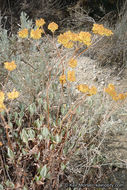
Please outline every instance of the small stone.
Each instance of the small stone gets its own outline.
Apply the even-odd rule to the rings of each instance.
[[[92,80],[95,82],[97,82],[98,81],[98,77],[97,76]]]
[[[117,81],[121,80],[121,77],[119,77],[115,80]]]
[[[98,74],[102,74],[102,72],[100,71],[97,72]]]
[[[103,81],[101,81],[101,84],[104,85],[106,83]]]

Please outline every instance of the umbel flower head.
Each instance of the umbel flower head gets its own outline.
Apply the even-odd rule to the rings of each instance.
[[[110,30],[106,28],[105,29],[103,25],[95,24],[94,24],[92,29],[93,33],[102,35],[109,36],[113,35],[113,32]]]
[[[50,24],[49,22],[48,29],[53,33],[58,29],[58,25],[56,23],[52,22]]]
[[[74,42],[77,42],[75,41],[82,43],[83,43],[87,46],[90,46],[91,44],[91,34],[88,32],[83,32],[83,31],[79,33],[74,33],[70,31],[68,31],[64,33],[59,35],[58,38],[58,42],[62,44],[64,47],[68,48],[72,48],[74,46]]]
[[[92,86],[89,90],[89,96],[95,95],[97,92],[97,88],[94,86]]]
[[[78,35],[79,39],[79,41],[85,44],[85,45],[90,46],[91,44],[91,34],[89,32],[85,32],[81,31]]]
[[[12,90],[14,91],[7,93],[8,99],[12,99],[11,100],[15,99],[19,97],[19,92],[14,89]]]
[[[77,65],[77,60],[72,58],[71,60],[70,58],[70,62],[69,60],[68,64],[71,68],[75,68]]]
[[[84,84],[81,84],[77,86],[77,88],[80,92],[85,93],[89,91],[89,89],[88,85]]]
[[[123,93],[117,94],[116,89],[115,91],[115,86],[113,84],[109,84],[107,88],[104,89],[106,93],[107,93],[111,96],[113,100],[118,101],[119,100],[123,100],[127,97],[127,93]]]
[[[45,20],[42,18],[37,20],[36,21],[36,26],[39,27],[43,26],[45,24]]]
[[[91,96],[96,94],[97,92],[97,88],[94,86],[90,87],[92,88],[87,87],[89,86],[85,84],[81,84],[77,86],[77,88],[80,92],[84,93],[88,93],[88,96]]]
[[[76,81],[75,72],[76,71],[68,71],[67,75],[68,73],[68,80],[71,82],[75,82]]]
[[[14,71],[12,70],[16,69],[16,65],[14,61],[10,62],[5,62],[4,65],[5,69],[9,70],[10,71]]]
[[[42,29],[37,28],[36,30],[32,29],[30,33],[30,37],[34,39],[40,39],[41,37],[41,35],[43,31]]]
[[[66,82],[66,76],[65,75],[61,75],[59,78],[59,80],[61,84],[65,84]]]
[[[61,33],[58,37],[58,43],[61,43],[64,47],[68,48],[72,48],[74,45],[74,43],[72,41],[72,34],[69,30],[68,32],[66,32],[62,34]]]
[[[26,29],[23,29],[18,32],[18,36],[21,38],[25,38],[28,37],[28,29],[24,28]]]

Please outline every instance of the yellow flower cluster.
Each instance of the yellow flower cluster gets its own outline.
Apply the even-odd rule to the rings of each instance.
[[[30,33],[30,37],[34,39],[40,39],[43,31],[44,30],[38,28],[35,30],[32,29]]]
[[[72,58],[71,60],[70,58],[70,62],[69,60],[68,64],[71,68],[75,68],[77,65],[77,60]]]
[[[84,45],[90,46],[91,44],[91,34],[89,32],[85,32],[81,31],[78,35],[79,39],[80,42],[86,44]]]
[[[67,79],[71,82],[72,82],[76,81],[75,72],[76,71],[71,70],[73,71],[68,71],[67,75]],[[59,78],[59,80],[61,84],[65,84],[66,82],[66,76],[65,75],[61,75]]]
[[[5,95],[4,92],[0,91],[0,112],[4,110],[6,108],[4,104]],[[13,89],[13,91],[9,93],[7,93],[8,99],[11,99],[12,100],[19,97],[19,92],[15,91],[15,89]]]
[[[81,84],[77,86],[77,88],[80,92],[84,93],[88,93],[89,96],[94,95],[97,93],[97,88],[94,86],[90,87],[92,88],[87,87],[89,86],[85,84]]]
[[[70,30],[69,32],[65,32],[64,34],[60,34],[58,37],[58,42],[62,44],[64,47],[68,48],[72,48],[74,44],[73,43],[71,40],[73,39],[70,37],[73,37],[69,34]]]
[[[41,34],[45,31],[40,27],[43,27],[44,23],[45,25],[45,21],[42,17],[41,19],[36,20],[36,25],[37,29],[36,30],[32,29],[30,32],[30,36],[31,38],[36,40],[41,38]],[[18,32],[18,36],[21,38],[25,38],[28,37],[28,29],[26,28],[24,29],[23,29]],[[53,33],[58,29],[58,25],[54,22],[50,22],[52,23],[49,23],[48,28]]]
[[[91,34],[88,32],[83,32],[77,33],[77,34],[70,31],[68,31],[64,33],[59,35],[58,38],[58,42],[62,44],[64,47],[68,48],[72,48],[74,46],[74,42],[79,41],[81,43],[83,43],[88,46],[91,45]]]
[[[19,92],[17,92],[14,88],[13,91],[8,93],[7,92],[8,99],[12,99],[11,100],[15,99],[19,97]]]
[[[71,82],[75,82],[76,81],[75,72],[76,71],[68,71],[67,76],[68,74],[68,80]]]
[[[45,20],[42,18],[37,20],[36,21],[36,26],[39,27],[43,26],[45,24]]]
[[[10,71],[14,71],[12,70],[16,69],[16,65],[14,61],[10,62],[5,62],[4,65],[5,69],[9,70]]]
[[[26,29],[23,29],[18,32],[18,36],[21,38],[25,38],[28,37],[28,29],[24,28]]]
[[[110,30],[106,28],[105,29],[103,25],[95,24],[94,24],[92,29],[93,33],[102,35],[109,36],[113,35],[113,32]]]
[[[109,84],[107,88],[104,89],[106,93],[107,93],[111,96],[113,100],[117,101],[120,100],[124,100],[127,96],[127,91],[126,93],[122,93],[118,94],[117,93],[115,89],[115,86],[113,84]]]
[[[41,37],[42,32],[43,34],[43,29],[40,28],[41,26],[42,28],[45,23],[45,21],[42,17],[41,19],[36,20],[36,23],[37,29],[35,30],[32,29],[30,32],[30,37],[33,39],[40,39]],[[28,37],[28,29],[26,28],[24,29],[23,29],[18,32],[18,36],[21,38],[25,38]]]
[[[48,25],[48,29],[53,33],[58,29],[58,25],[56,23],[52,22]]]
[[[59,78],[59,80],[61,84],[65,84],[66,82],[66,76],[65,75],[61,75]]]

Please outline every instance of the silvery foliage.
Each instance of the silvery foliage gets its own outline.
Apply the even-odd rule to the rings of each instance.
[[[0,54],[1,54],[0,58],[0,62],[4,61],[2,60],[5,59],[3,60],[8,59],[9,49],[9,42],[7,34],[7,30],[3,28],[2,29],[1,19],[2,21],[1,11],[0,14]]]
[[[20,20],[21,22],[21,29],[27,28],[28,29],[32,28],[32,19],[31,21],[25,12],[21,12]]]

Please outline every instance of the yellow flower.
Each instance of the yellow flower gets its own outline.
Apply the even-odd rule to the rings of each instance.
[[[112,98],[114,101],[118,101],[119,100],[118,96],[112,96]]]
[[[74,45],[74,43],[70,41],[69,42],[64,44],[63,43],[64,47],[68,48],[72,48]]]
[[[70,39],[75,42],[79,40],[78,36],[79,35],[75,33],[71,33]]]
[[[109,84],[108,86],[109,87],[104,89],[106,93],[107,93],[111,96],[113,100],[118,101],[119,100],[123,100],[127,97],[127,93],[121,93],[117,95],[116,90],[115,92],[115,88],[113,84]]]
[[[106,93],[107,93],[111,96],[113,97],[114,95],[114,97],[118,95],[117,94],[115,90],[115,86],[113,84],[109,84],[107,88],[104,89]]]
[[[12,100],[19,97],[19,92],[15,91],[15,89],[13,89],[13,91],[9,93],[7,93],[8,99],[12,99]]]
[[[42,18],[38,20],[36,20],[36,26],[39,27],[43,26],[45,24],[45,20]]]
[[[71,68],[75,68],[77,65],[77,60],[76,60],[72,58],[69,62],[68,64]]]
[[[64,36],[66,36],[67,37],[69,41],[78,41],[78,35],[77,34],[72,32],[70,30],[66,32],[65,31]]]
[[[18,32],[18,36],[21,38],[26,38],[28,35],[28,29],[24,28],[26,29],[23,29]]]
[[[75,72],[73,71],[68,71],[68,80],[72,82],[76,81]]]
[[[74,44],[72,41],[72,39],[71,32],[69,31],[67,32],[63,33],[65,34],[60,34],[58,37],[58,43],[61,43],[64,47],[68,48],[72,48]]]
[[[14,71],[12,70],[16,69],[16,65],[14,61],[10,62],[5,62],[4,65],[5,69],[9,70],[10,71]]]
[[[126,95],[122,93],[118,95],[118,99],[120,100],[124,100],[126,97]]]
[[[110,30],[106,28],[105,29],[103,25],[95,24],[94,24],[92,29],[93,33],[103,35],[109,36],[113,35],[113,32]]]
[[[66,82],[66,76],[65,75],[61,75],[59,78],[61,84],[65,84]]]
[[[0,103],[4,103],[3,102],[5,98],[5,96],[3,92],[1,90],[0,92]]]
[[[113,97],[117,96],[117,95],[116,91],[108,87],[109,88],[106,88],[104,89],[106,93],[107,93],[111,96]]]
[[[3,145],[1,141],[0,142],[0,146],[2,146]]]
[[[32,29],[30,35],[31,38],[36,39],[40,39],[41,37],[41,35],[43,31],[44,30],[38,28],[35,30]]]
[[[115,90],[115,86],[114,85],[110,83],[109,85],[108,83],[108,88],[112,89],[110,90]]]
[[[93,95],[95,95],[97,92],[97,88],[94,86],[93,85],[89,91],[90,96]]]
[[[58,42],[62,44],[63,45],[65,46],[63,47],[72,48],[74,44],[73,42],[79,41],[79,42],[83,43],[88,46],[91,45],[91,34],[88,32],[81,32],[77,34],[70,31],[68,31],[64,33],[59,35],[58,38]]]
[[[53,34],[58,28],[58,25],[56,23],[52,22],[48,25],[48,29],[51,31],[52,31]]]
[[[85,84],[81,84],[77,86],[77,88],[80,92],[85,93],[89,91],[89,87]]]
[[[91,44],[91,34],[88,32],[83,32],[81,31],[78,35],[79,40],[80,42],[86,44],[84,45],[90,46]]]
[[[63,45],[69,42],[68,38],[63,34],[60,34],[58,37],[58,43],[61,43]]]

